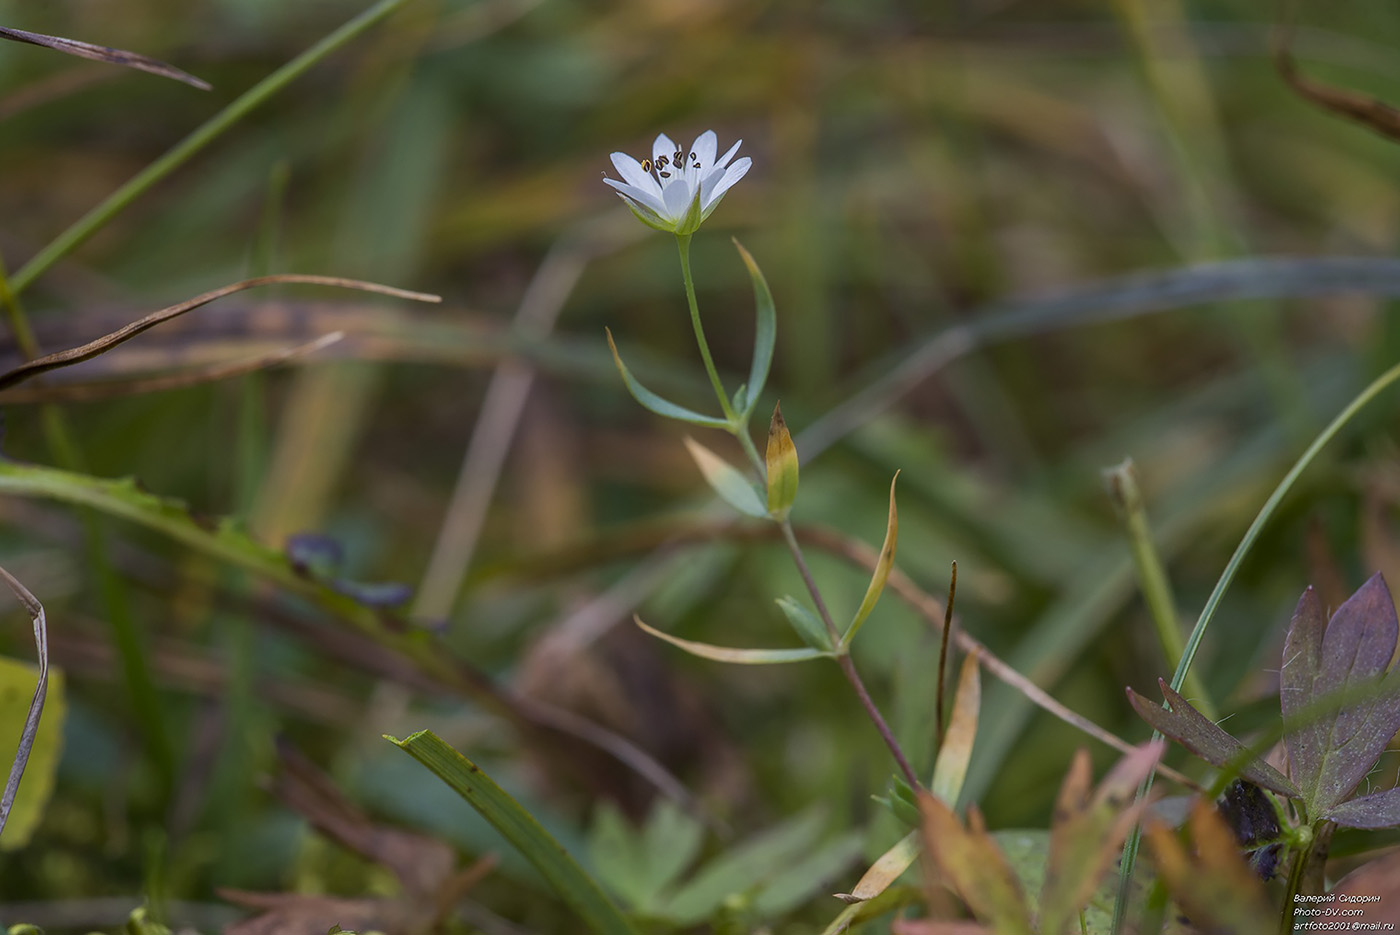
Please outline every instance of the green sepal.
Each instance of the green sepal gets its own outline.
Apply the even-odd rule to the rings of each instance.
[[[650,411],[661,416],[693,424],[714,428],[728,428],[729,423],[724,419],[704,415],[671,402],[642,386],[632,375],[619,356],[609,329],[605,329],[614,361],[629,392],[637,402]]]
[[[796,449],[781,412],[780,405],[776,405],[770,423],[765,456],[767,507],[769,515],[780,522],[787,518],[797,493],[799,478],[799,463]]]

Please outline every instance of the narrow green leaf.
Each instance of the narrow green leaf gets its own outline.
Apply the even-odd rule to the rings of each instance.
[[[414,757],[460,795],[528,859],[571,909],[580,923],[598,935],[637,935],[636,931],[596,884],[536,819],[477,766],[430,731],[420,731],[401,741],[385,735],[389,740]]]
[[[808,646],[829,653],[832,649],[830,634],[823,623],[801,603],[790,596],[784,596],[776,601],[796,633]]]
[[[780,405],[776,405],[770,423],[765,458],[768,514],[780,521],[786,519],[796,496],[799,479],[799,466],[797,452],[781,412]]]
[[[634,615],[634,620],[641,629],[696,656],[722,662],[754,665],[791,663],[833,656],[830,652],[812,648],[772,649],[747,649],[724,647],[681,639],[652,628]]]
[[[773,299],[763,274],[749,252],[735,239],[734,243],[751,277],[756,304],[756,337],[750,375],[748,381],[748,400],[741,410],[743,417],[751,414],[766,383],[774,351],[776,336],[776,313]]]
[[[947,733],[936,760],[931,787],[932,792],[950,806],[956,806],[966,775],[971,756],[978,723],[980,703],[980,674],[976,652],[971,652],[965,658],[961,670]]]
[[[707,482],[723,500],[741,513],[756,518],[766,517],[768,513],[754,488],[743,474],[707,448],[690,437],[686,437],[683,441]]]
[[[642,386],[632,375],[619,356],[610,330],[605,329],[614,361],[627,388],[635,400],[645,408],[656,414],[688,423],[723,429],[729,427],[725,419],[704,415],[671,402]]]
[[[840,649],[844,650],[848,648],[860,628],[871,613],[885,586],[891,570],[897,546],[898,528],[895,487],[899,474],[898,470],[891,482],[889,509],[886,534],[880,553],[876,567],[866,593],[851,623],[841,641]]]

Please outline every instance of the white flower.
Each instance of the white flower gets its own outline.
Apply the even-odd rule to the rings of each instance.
[[[692,234],[714,209],[727,191],[747,173],[753,161],[747,156],[730,163],[742,142],[738,142],[717,160],[717,137],[713,130],[701,133],[689,150],[683,150],[663,133],[654,141],[652,157],[639,162],[625,153],[614,152],[610,158],[624,181],[603,178],[606,183],[614,188],[641,221],[658,230],[684,235]]]

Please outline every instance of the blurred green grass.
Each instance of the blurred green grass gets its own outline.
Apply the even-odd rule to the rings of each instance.
[[[756,161],[694,243],[700,303],[721,370],[739,380],[752,342],[752,298],[727,236],[738,236],[763,266],[779,305],[779,345],[771,387],[796,432],[871,381],[899,351],[1002,300],[1233,255],[1390,255],[1400,219],[1391,143],[1314,109],[1288,92],[1268,62],[1265,10],[1228,2],[1156,7],[1138,42],[1109,4],[628,2],[603,8],[576,2],[416,2],[318,67],[149,194],[36,284],[25,300],[48,351],[97,337],[102,313],[135,316],[251,273],[273,173],[287,167],[270,270],[368,277],[446,297],[428,312],[341,299],[308,324],[306,292],[253,297],[209,328],[150,335],[146,370],[189,358],[230,359],[254,341],[282,345],[348,321],[350,351],[242,381],[64,407],[92,472],[134,476],[209,515],[237,514],[271,543],[308,528],[343,540],[352,577],[417,583],[430,556],[458,466],[522,297],[552,244],[578,244],[586,262],[553,336],[527,343],[540,369],[484,523],[469,579],[445,625],[448,645],[509,685],[582,711],[638,739],[732,822],[765,826],[823,800],[832,831],[868,828],[874,853],[895,831],[868,801],[893,771],[879,740],[824,667],[764,674],[703,663],[640,640],[618,612],[605,639],[579,638],[569,612],[627,575],[641,554],[536,577],[505,574],[561,550],[583,555],[644,520],[686,522],[702,488],[674,430],[634,406],[606,361],[605,324],[632,363],[695,406],[706,398],[669,240],[640,234],[600,178],[612,150],[643,152],[660,130],[684,140],[711,126]],[[956,362],[807,465],[794,518],[879,542],[889,475],[902,468],[900,566],[934,594],[959,561],[961,625],[1077,710],[1132,740],[1144,738],[1121,693],[1173,668],[1156,653],[1099,470],[1129,454],[1137,461],[1183,615],[1193,618],[1257,507],[1313,433],[1400,350],[1386,301],[1352,295],[1212,305],[1008,342]],[[172,899],[212,902],[214,886],[364,885],[298,837],[286,811],[253,782],[273,766],[272,731],[282,731],[388,816],[423,819],[407,789],[394,796],[377,736],[425,727],[479,744],[579,836],[604,790],[643,811],[647,793],[615,764],[598,764],[593,783],[555,775],[532,742],[462,701],[434,698],[337,658],[256,608],[277,598],[148,533],[109,523],[106,535],[140,620],[180,767],[173,800],[163,800],[112,662],[104,613],[69,509],[33,502],[0,502],[0,558],[42,598],[70,656],[68,744],[52,811],[27,852],[0,855],[0,900],[133,896],[166,863]],[[21,46],[0,46],[0,254],[10,270],[234,96],[359,10],[357,3],[0,3],[0,22],[155,54],[213,82],[210,94]],[[1225,711],[1265,694],[1287,614],[1306,582],[1358,584],[1371,569],[1395,570],[1394,402],[1377,406],[1307,477],[1243,570],[1203,651],[1202,676]],[[771,543],[696,547],[642,604],[647,620],[688,638],[774,646],[788,637],[772,599],[801,587]],[[993,826],[1042,823],[1078,735],[1038,713],[1024,722],[1009,691],[989,689],[972,785]],[[1400,100],[1400,14],[1380,5],[1304,10],[1295,46],[1310,73],[1386,99]],[[927,761],[932,633],[887,595],[856,651],[877,699]],[[6,407],[7,456],[51,464],[36,406]],[[815,568],[834,606],[854,608],[864,574],[819,558]],[[487,884],[480,901],[502,909],[522,900],[519,882]],[[27,621],[16,613],[4,633],[6,654],[27,657]],[[376,326],[399,340],[381,354],[354,339]]]

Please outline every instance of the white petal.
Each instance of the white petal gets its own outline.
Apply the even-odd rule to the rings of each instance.
[[[640,163],[632,157],[624,153],[616,152],[610,156],[613,164],[626,183],[638,189],[650,192],[660,201],[661,189],[654,176],[644,171]]]
[[[610,179],[604,178],[604,182],[610,185],[623,197],[635,203],[640,207],[659,216],[665,213],[665,205],[659,194],[655,194],[637,187]]]
[[[664,192],[666,215],[673,220],[679,220],[684,216],[694,198],[695,188],[681,180],[677,180],[667,187]]]
[[[698,162],[702,172],[710,167],[713,163],[717,148],[717,137],[713,129],[703,132],[695,141],[690,154],[692,158],[687,160],[687,165],[693,168],[693,164]]]
[[[702,188],[704,195],[702,201],[704,208],[708,210],[736,183],[746,174],[752,164],[751,158],[743,157],[724,170],[715,169],[704,181]]]
[[[732,146],[720,159],[716,161],[715,165],[719,167],[725,167],[733,157],[742,143],[742,139]]]
[[[658,135],[653,144],[652,161],[658,168],[662,165],[660,157],[665,156],[668,164],[673,160],[678,147],[665,133]]]

